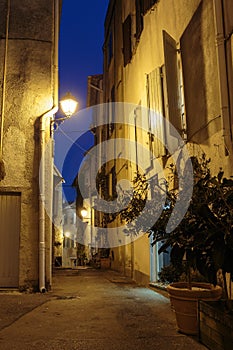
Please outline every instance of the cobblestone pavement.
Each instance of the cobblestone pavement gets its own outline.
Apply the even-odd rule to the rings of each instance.
[[[45,348],[49,350],[134,350],[175,349],[184,350],[189,349],[196,350],[207,349],[194,338],[177,333],[174,314],[171,310],[169,301],[167,297],[150,289],[139,286],[128,279],[113,271],[107,271],[87,269],[79,269],[77,270],[64,270],[56,271],[53,280],[53,291],[42,295],[38,293],[30,294],[14,292],[8,293],[0,292],[0,350],[29,350]]]

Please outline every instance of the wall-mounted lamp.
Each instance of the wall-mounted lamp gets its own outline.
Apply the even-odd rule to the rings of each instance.
[[[71,233],[68,231],[67,230],[64,234],[64,237],[69,238],[71,238]]]
[[[61,108],[66,117],[66,118],[70,118],[76,111],[78,106],[78,102],[74,96],[69,92],[66,93],[66,94],[60,101]]]
[[[56,126],[60,123],[68,119],[77,111],[78,103],[78,102],[74,96],[69,92],[67,92],[64,97],[61,98],[60,103],[61,109],[65,117],[59,118],[58,118],[51,120],[51,127],[55,124]]]
[[[84,218],[86,218],[88,214],[88,212],[86,208],[82,208],[81,211],[81,216]]]

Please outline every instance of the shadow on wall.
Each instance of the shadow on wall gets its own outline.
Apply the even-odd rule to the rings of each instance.
[[[217,85],[217,72],[216,68],[217,62],[214,66],[215,55],[211,55],[211,57],[207,57],[210,49],[215,48],[214,26],[210,25],[207,21],[204,24],[206,28],[203,28],[204,11],[202,1],[182,36],[180,41],[181,49],[185,92],[185,97],[187,120],[188,140],[204,144],[209,137],[208,126],[208,116],[210,119],[208,108],[208,102],[206,94],[206,88],[208,84],[210,78],[212,83],[215,87],[214,81],[215,79]],[[203,30],[208,33],[203,38]],[[206,67],[206,62],[210,63]],[[216,127],[216,123],[211,125]],[[217,128],[222,127],[217,124]]]

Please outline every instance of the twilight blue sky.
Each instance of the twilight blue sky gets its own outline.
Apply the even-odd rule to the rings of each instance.
[[[63,0],[60,33],[59,55],[60,59],[59,65],[60,79],[60,97],[68,91],[70,91],[75,95],[79,101],[79,108],[85,108],[86,104],[87,80],[87,76],[90,75],[102,73],[103,69],[103,62],[102,49],[104,37],[104,23],[105,15],[107,10],[108,0]]]
[[[77,99],[79,103],[79,111],[85,109],[86,105],[87,91],[87,79],[88,75],[99,74],[103,72],[103,57],[102,48],[104,40],[104,22],[109,0],[63,0],[60,31],[59,52],[59,73],[60,87],[59,92],[60,98],[69,90]],[[75,143],[70,145],[70,149],[64,160],[61,155],[63,146],[68,140],[62,138],[62,134],[58,129],[55,133],[56,144],[55,151],[55,162],[65,179],[65,183],[63,187],[66,199],[69,201],[75,201],[76,192],[71,187],[73,181],[77,173],[84,154],[84,150],[88,150],[93,142],[93,135],[89,132],[79,137]],[[77,118],[77,122],[74,127],[79,129],[81,123],[83,129],[83,122]],[[69,138],[69,131],[66,136]],[[59,166],[59,162],[64,165]]]

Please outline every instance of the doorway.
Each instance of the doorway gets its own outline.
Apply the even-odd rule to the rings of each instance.
[[[19,283],[19,245],[20,227],[21,205],[21,197],[20,193],[0,193],[0,288],[17,288]]]
[[[161,272],[161,269],[166,266],[170,264],[170,248],[168,248],[166,253],[158,253],[159,249],[163,243],[164,242],[158,242],[154,245],[152,247],[151,243],[153,242],[153,238],[151,234],[150,239],[150,282],[158,282],[159,278],[159,272]]]

